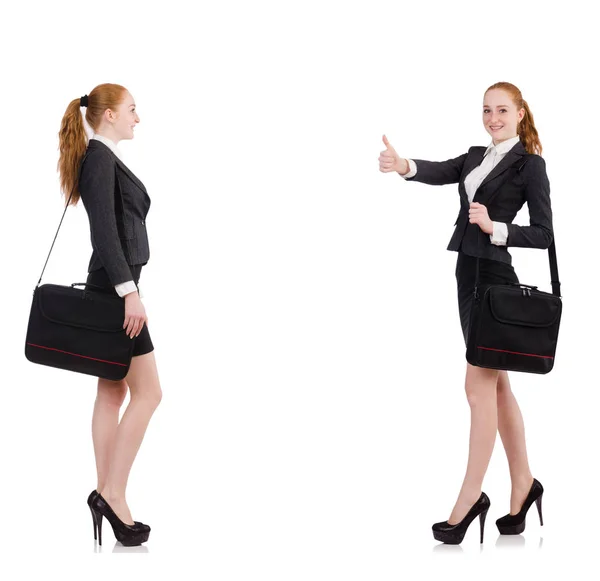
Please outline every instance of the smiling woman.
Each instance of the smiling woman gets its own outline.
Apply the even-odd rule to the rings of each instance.
[[[125,545],[138,545],[148,540],[150,526],[132,519],[125,497],[128,476],[150,419],[162,396],[146,312],[137,288],[142,267],[148,263],[150,254],[146,220],[151,201],[144,184],[122,161],[118,143],[123,139],[133,139],[135,125],[140,122],[132,94],[121,85],[107,83],[96,86],[90,93],[69,103],[61,124],[59,135],[60,158],[58,164],[62,192],[73,192],[70,203],[77,204],[80,198],[89,218],[92,253],[88,267],[87,283],[96,290],[124,298],[124,329],[134,343],[132,359],[128,374],[123,380],[115,381],[99,378],[92,422],[92,432],[97,472],[97,486],[87,498],[94,524],[94,535],[101,542],[101,524],[104,516],[109,520],[118,541]],[[88,143],[80,107],[85,107],[85,118],[94,132]],[[119,411],[129,388],[130,402],[119,423]]]
[[[397,173],[407,181],[415,181],[431,185],[458,183],[460,209],[447,250],[458,252],[455,272],[459,314],[465,345],[469,345],[470,326],[476,287],[482,295],[488,286],[519,284],[507,247],[549,248],[553,240],[552,214],[550,202],[550,188],[539,138],[529,106],[516,86],[506,82],[499,82],[487,88],[483,97],[482,125],[493,140],[488,146],[473,146],[460,156],[443,161],[401,158],[384,135],[386,149],[379,154],[380,171]],[[522,414],[512,391],[506,369],[491,369],[467,363],[465,389],[471,412],[471,431],[467,469],[457,500],[448,520],[433,524],[434,539],[453,544],[460,543],[469,524],[479,515],[482,543],[484,523],[491,502],[481,489],[498,430],[508,459],[512,484],[509,513],[495,522],[501,534],[518,534],[524,530],[526,513],[533,503],[537,505],[541,522],[541,498],[544,488],[532,475],[528,462]],[[511,223],[526,201],[529,209],[530,225],[522,226]]]

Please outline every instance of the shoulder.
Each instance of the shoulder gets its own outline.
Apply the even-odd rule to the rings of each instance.
[[[88,148],[86,152],[86,158],[91,161],[97,163],[114,165],[114,154],[105,148]]]
[[[115,164],[114,155],[109,151],[97,148],[88,148],[88,149],[82,162],[81,172],[84,173],[90,172],[98,173],[96,172],[114,171]]]
[[[543,157],[537,154],[527,154],[524,158],[525,162],[524,167],[520,168],[520,172],[524,184],[526,188],[532,188],[536,191],[542,191],[549,193],[550,184],[546,169],[546,163]]]
[[[529,153],[524,156],[522,167],[525,171],[527,175],[532,176],[541,174],[545,174],[546,170],[546,163],[544,158],[537,154]]]

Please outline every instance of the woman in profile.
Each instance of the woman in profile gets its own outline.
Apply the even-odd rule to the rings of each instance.
[[[401,158],[384,136],[385,149],[379,156],[380,172],[396,172],[406,180],[435,185],[458,183],[461,206],[448,250],[457,251],[456,276],[459,312],[465,344],[468,340],[469,320],[475,277],[476,257],[480,259],[480,280],[483,285],[519,282],[507,246],[547,249],[553,241],[550,189],[541,145],[530,108],[517,87],[508,82],[500,82],[488,87],[483,98],[483,126],[492,139],[488,147],[474,146],[458,157],[444,161],[434,161]],[[541,502],[544,487],[533,477],[528,462],[523,419],[506,371],[473,366],[467,362],[465,389],[471,412],[471,424],[468,462],[464,479],[456,502],[448,520],[433,524],[434,539],[455,545],[461,542],[469,525],[476,517],[480,516],[480,539],[483,543],[483,526],[491,502],[481,488],[492,453],[498,430],[508,459],[512,486],[509,513],[496,521],[500,534],[519,534],[524,530],[526,513],[535,500],[542,525]],[[531,225],[522,227],[511,222],[526,200],[528,207]]]
[[[62,192],[68,195],[77,183],[70,203],[76,205],[80,197],[89,218],[92,252],[88,267],[87,283],[101,287],[91,289],[124,297],[125,316],[123,326],[129,336],[135,343],[129,372],[123,380],[115,381],[99,378],[92,420],[92,434],[97,472],[97,485],[88,498],[94,526],[94,536],[101,545],[102,517],[107,516],[116,537],[123,545],[138,545],[148,540],[150,529],[148,525],[133,520],[126,499],[126,487],[129,474],[149,422],[162,397],[153,347],[148,328],[148,319],[137,287],[142,268],[149,261],[149,246],[145,222],[150,205],[150,198],[143,184],[122,161],[118,144],[122,139],[133,139],[135,126],[140,121],[132,95],[121,85],[107,83],[96,86],[91,93],[70,101],[63,118],[59,134],[60,157],[58,164]],[[85,108],[85,118],[94,133],[88,143],[81,107]],[[119,411],[129,390],[130,401],[119,423]]]

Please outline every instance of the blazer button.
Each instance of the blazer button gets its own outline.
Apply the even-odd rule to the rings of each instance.
[[[142,225],[145,225],[145,221],[143,219],[141,222]]]

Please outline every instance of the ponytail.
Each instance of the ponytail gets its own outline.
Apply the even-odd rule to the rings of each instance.
[[[523,98],[522,100],[522,106],[525,110],[525,114],[517,128],[517,132],[525,148],[528,153],[536,153],[541,155],[542,149],[537,130],[535,126],[533,116],[527,103]]]
[[[84,126],[83,119],[80,109],[80,99],[78,98],[71,101],[68,106],[63,117],[59,133],[59,147],[60,155],[57,166],[60,176],[60,182],[61,190],[67,200],[76,183],[78,176],[78,172],[79,166],[87,148],[87,138]],[[74,189],[70,204],[75,205],[78,201],[80,196],[77,188]]]

